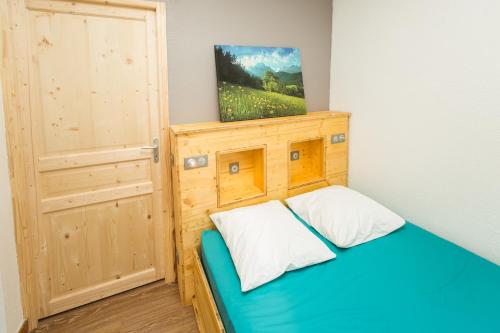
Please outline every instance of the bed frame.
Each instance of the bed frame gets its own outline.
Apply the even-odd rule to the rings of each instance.
[[[216,122],[171,126],[171,143],[177,273],[182,303],[186,305],[193,304],[200,332],[225,332],[199,256],[199,249],[202,230],[215,228],[209,218],[210,213],[258,203],[274,199],[282,200],[288,197],[333,184],[347,185],[349,113],[342,112],[323,111],[308,113],[307,115],[226,123]]]
[[[225,330],[209,284],[204,271],[202,263],[198,254],[198,250],[195,249],[193,254],[194,258],[194,274],[195,294],[193,298],[193,305],[200,333],[223,333]]]

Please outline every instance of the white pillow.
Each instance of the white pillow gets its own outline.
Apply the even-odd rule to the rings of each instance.
[[[342,186],[335,185],[286,199],[287,204],[295,213],[312,226],[323,236],[339,247],[348,248],[387,235],[405,224],[405,220],[393,212],[371,199],[355,191]]]
[[[299,221],[293,215],[280,201],[274,200],[265,203],[212,214],[210,217],[221,234],[229,250],[241,282],[241,290],[245,292],[264,284],[280,276],[286,272],[332,259],[336,256],[326,245]]]

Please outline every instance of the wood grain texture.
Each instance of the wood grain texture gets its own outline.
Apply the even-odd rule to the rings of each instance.
[[[76,332],[97,333],[155,332],[184,333],[193,333],[198,332],[193,308],[181,305],[178,289],[175,284],[166,284],[162,282],[155,282],[78,308],[41,320],[38,328],[31,333],[41,333],[45,332],[56,333]]]
[[[8,148],[24,313],[32,329],[39,318],[163,278],[171,282],[175,280],[168,132],[165,5],[161,3],[123,0],[99,1],[10,0],[0,2],[1,16],[2,73]],[[153,138],[161,138],[160,163],[154,163],[151,153],[140,148],[151,144]]]
[[[342,112],[320,111],[318,112],[311,112],[306,115],[260,119],[230,122],[222,122],[218,121],[187,124],[180,124],[171,126],[172,131],[178,135],[203,132],[211,132],[215,131],[263,126],[271,126],[275,124],[282,125],[288,123],[299,123],[304,120],[309,121],[317,119],[324,119],[325,114],[333,113],[329,117],[343,118],[350,117],[350,112]]]
[[[77,1],[65,0],[54,0],[50,1],[46,0],[25,0],[28,8],[42,11],[62,13],[71,13],[75,10],[80,13],[101,15],[104,14],[110,17],[120,18],[135,19],[139,20],[143,17],[140,12],[136,11],[136,9],[155,9],[156,5],[148,3],[149,7],[143,6],[144,7],[122,6],[125,1],[120,4],[112,1],[91,1],[81,0]],[[101,7],[103,8],[96,9],[96,7]],[[142,1],[137,1],[138,3]]]
[[[177,273],[182,301],[186,304],[190,304],[194,294],[193,257],[193,249],[199,248],[201,231],[214,227],[209,218],[211,212],[249,205],[273,199],[284,199],[291,195],[298,194],[331,184],[347,184],[348,144],[348,113],[327,111],[310,113],[304,116],[299,116],[225,123],[214,122],[188,125],[171,126],[171,149],[174,159],[172,167],[176,246],[177,254]],[[289,174],[292,167],[289,163],[290,144],[319,138],[319,146],[309,144],[299,145],[305,152],[304,147],[312,146],[304,159],[308,165],[318,164],[314,177],[310,177],[310,169],[306,167],[293,168],[299,183],[291,187]],[[208,166],[203,168],[184,170],[183,165],[184,158],[207,154]],[[250,154],[234,154],[235,160],[228,154],[255,149],[257,147],[265,147],[265,155],[262,159]],[[227,171],[228,162],[239,160],[243,169],[239,174],[229,175]],[[330,145],[330,135],[345,132],[346,142]],[[263,182],[252,181],[249,173],[253,173],[254,179],[264,178]],[[254,184],[264,184],[264,188],[260,189]],[[254,165],[263,164],[264,170]],[[224,186],[224,184],[235,184],[238,186]],[[218,198],[223,198],[222,205]]]
[[[77,2],[84,3],[102,5],[112,5],[118,7],[122,7],[126,8],[128,7],[132,8],[145,9],[149,9],[153,10],[157,8],[157,4],[153,1],[133,0],[80,0]],[[72,3],[75,1],[73,0],[58,0],[62,2]]]
[[[224,333],[225,331],[223,324],[214,299],[200,259],[196,248],[193,253],[194,257],[194,274],[195,294],[193,298],[193,306],[197,321],[198,327],[201,333]]]
[[[325,169],[324,152],[325,146],[324,137],[305,140],[290,143],[289,148],[289,189],[291,189],[317,182],[324,181],[325,179]],[[297,151],[299,155],[299,159],[292,161],[290,154]]]
[[[24,318],[28,318],[30,328],[35,327],[39,316],[39,290],[35,281],[36,271],[34,258],[39,254],[36,246],[37,208],[34,163],[32,148],[31,119],[29,105],[29,62],[28,47],[26,42],[27,28],[26,24],[27,20],[24,2],[20,0],[11,1],[0,1],[0,15],[2,58],[0,76],[2,80],[7,146],[9,161],[9,172],[13,203],[13,208],[22,302]]]
[[[118,6],[87,3],[44,0],[29,0],[27,4],[29,29],[28,36],[30,59],[30,99],[37,193],[54,192],[51,188],[42,188],[42,180],[47,172],[38,168],[38,160],[71,161],[94,168],[89,185],[101,178],[98,170],[106,167],[102,162],[102,151],[106,151],[109,161],[117,169],[127,162],[121,154],[128,153],[130,148],[149,146],[153,139],[161,136],[162,120],[159,99],[159,73],[157,28],[155,11]],[[151,152],[147,151],[139,157],[147,162],[147,172],[143,180],[136,180],[126,185],[113,181],[115,176],[109,175],[107,185],[103,188],[89,190],[84,187],[70,194],[46,196],[38,195],[38,237],[41,250],[36,260],[40,297],[41,316],[50,315],[165,277],[164,229],[169,215],[164,207],[166,196],[164,191],[163,177],[168,177],[165,161],[154,163]],[[65,162],[54,166],[49,172],[82,184],[87,177],[87,173],[78,173]]]

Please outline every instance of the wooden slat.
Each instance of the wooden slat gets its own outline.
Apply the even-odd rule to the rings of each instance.
[[[0,44],[2,48],[0,74],[3,90],[3,111],[5,115],[6,138],[9,161],[9,169],[16,239],[16,249],[19,267],[20,286],[24,318],[28,319],[30,329],[36,327],[39,311],[39,290],[36,278],[36,265],[34,259],[38,254],[39,248],[35,238],[37,226],[37,211],[35,171],[32,166],[34,164],[29,102],[29,69],[28,46],[26,42],[27,26],[26,11],[23,2],[19,1],[0,1]]]
[[[79,305],[88,303],[141,285],[145,283],[156,281],[156,273],[154,268],[150,268],[150,269],[142,271],[122,277],[117,280],[113,280],[94,286],[76,291],[50,300],[49,305],[50,311],[55,313],[67,310]]]
[[[26,0],[26,7],[31,10],[71,14],[75,13],[96,16],[100,16],[139,20],[144,20],[147,12],[137,11],[137,8],[120,7],[102,6],[96,6],[96,1],[81,1],[77,2],[73,1],[45,0]],[[156,7],[155,3],[151,4]]]
[[[150,181],[151,177],[151,164],[149,160],[136,160],[117,163],[106,164],[70,169],[50,171],[41,173],[39,180],[39,187],[41,188],[40,199],[63,196],[81,192],[86,192],[115,187],[128,185]],[[158,183],[158,188],[162,185]]]
[[[194,259],[194,270],[195,290],[195,294],[193,299],[193,303],[198,324],[201,333],[224,333],[225,330],[209,285],[208,281],[205,275],[201,261],[196,250],[193,251]]]
[[[157,3],[153,1],[131,0],[79,0],[79,2],[92,4],[103,5],[108,5],[120,7],[127,7],[131,8],[142,9],[155,10],[157,7]],[[74,0],[56,0],[59,1],[74,2]]]
[[[99,202],[115,200],[135,196],[153,193],[153,182],[145,182],[145,183],[129,185],[110,189],[105,189],[94,191],[86,192],[47,199],[41,200],[41,209],[42,213],[46,213],[56,211],[94,204]]]
[[[88,152],[73,154],[55,156],[45,157],[40,157],[38,167],[41,172],[56,170],[88,166],[94,165],[144,159],[151,159],[151,152],[148,150],[144,150],[140,148],[126,148],[128,149],[109,150],[97,152]]]
[[[297,195],[315,190],[329,185],[330,184],[326,181],[323,181],[311,184],[306,184],[303,186],[292,188],[288,190],[287,195],[290,197]]]
[[[318,120],[337,117],[340,118],[350,117],[350,113],[346,112],[317,111],[315,112],[310,112],[306,115],[293,116],[274,118],[258,119],[254,120],[230,122],[207,122],[182,125],[172,125],[171,128],[175,135],[187,134],[216,131],[244,128],[259,126],[269,126],[275,124],[298,123],[305,121]]]

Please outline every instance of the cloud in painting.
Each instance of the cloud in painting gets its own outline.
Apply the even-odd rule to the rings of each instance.
[[[307,114],[306,109],[300,57],[300,51],[296,48],[214,45],[219,99],[219,108],[221,121],[233,121]]]
[[[288,72],[292,73],[301,71],[300,55],[300,51],[296,48],[260,47],[234,46],[223,45],[221,47],[224,51],[228,51],[236,56],[238,62],[248,71],[254,73],[259,73],[264,69],[268,68],[275,72]]]

